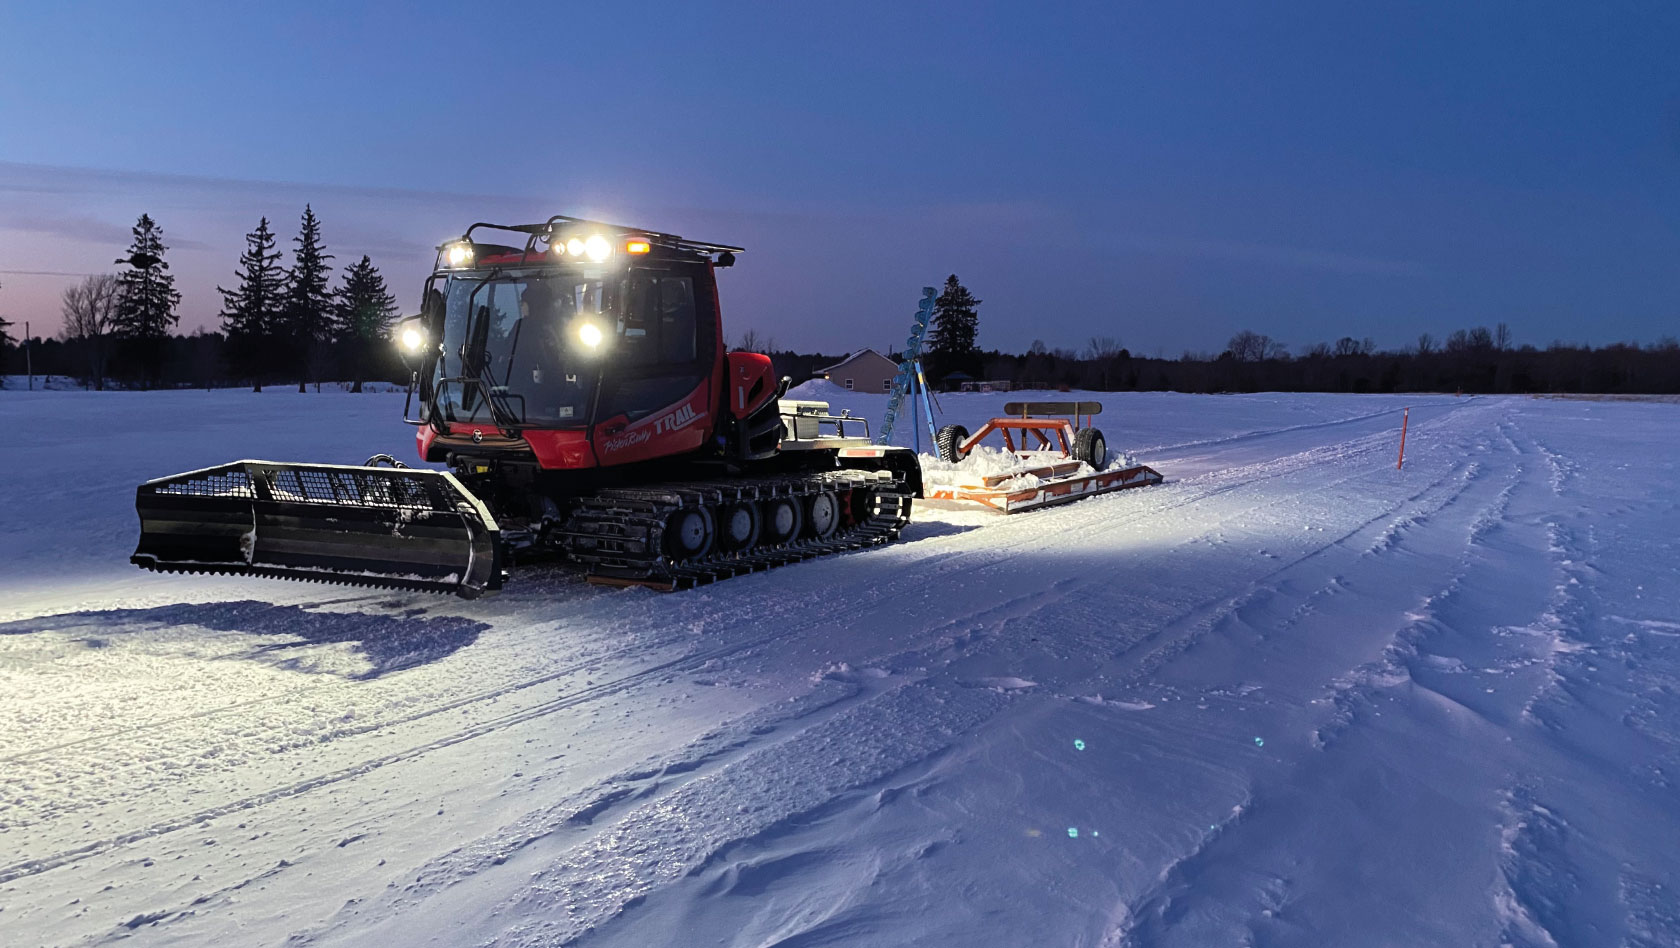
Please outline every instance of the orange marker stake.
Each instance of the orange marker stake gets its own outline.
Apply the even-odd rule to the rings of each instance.
[[[1400,441],[1399,456],[1397,462],[1397,470],[1402,469],[1403,467],[1405,442],[1408,422],[1409,422],[1409,407],[1403,410],[1403,419],[1402,432]]]

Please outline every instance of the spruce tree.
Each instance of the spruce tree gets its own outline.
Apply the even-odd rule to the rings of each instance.
[[[165,339],[179,318],[175,311],[181,298],[163,255],[167,248],[161,240],[161,229],[147,214],[142,214],[132,230],[134,238],[128,259],[118,262],[129,263],[130,268],[119,275],[121,299],[116,322],[119,333],[130,339]]]
[[[981,303],[953,274],[948,277],[942,293],[935,301],[934,312],[927,339],[928,363],[934,374],[942,377],[956,371],[966,371],[972,374],[978,370],[979,352],[976,344],[978,325],[977,307]]]
[[[252,378],[256,389],[260,391],[262,372],[269,353],[269,342],[280,327],[285,281],[284,272],[278,264],[281,254],[275,247],[275,238],[265,216],[256,230],[247,234],[247,247],[240,257],[237,288],[230,290],[218,287],[225,300],[220,316],[227,339],[230,360],[238,372]]]
[[[395,298],[389,291],[379,270],[372,264],[369,256],[364,255],[360,261],[345,268],[342,285],[337,292],[337,336],[342,340],[358,340],[369,342],[383,339],[398,308]]]
[[[119,275],[119,303],[115,321],[115,334],[125,340],[125,347],[140,365],[145,383],[155,382],[160,376],[163,350],[171,329],[179,320],[177,309],[181,298],[163,255],[167,248],[161,238],[161,228],[146,214],[142,214],[132,230],[134,239],[127,258],[117,261],[130,266]]]
[[[306,377],[314,374],[324,345],[333,335],[334,307],[329,289],[330,269],[326,263],[334,258],[324,250],[319,223],[310,206],[306,205],[298,236],[294,240],[296,247],[293,266],[288,274],[280,333],[295,346],[295,366],[301,369],[299,387],[303,392]]]
[[[371,373],[380,353],[389,349],[386,337],[393,319],[399,311],[395,298],[388,290],[383,277],[365,254],[359,262],[346,267],[337,297],[336,331],[341,350],[349,356],[355,392],[361,392],[363,377]]]

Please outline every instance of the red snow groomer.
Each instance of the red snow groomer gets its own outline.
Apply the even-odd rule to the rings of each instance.
[[[1091,417],[1103,411],[1101,403],[1090,401],[1067,402],[1009,402],[1003,407],[1008,416],[992,418],[973,436],[961,425],[948,425],[937,432],[937,447],[942,461],[961,462],[992,432],[1000,433],[1007,452],[1020,462],[1003,471],[965,473],[959,468],[923,485],[927,499],[978,503],[1007,514],[1078,500],[1091,495],[1162,483],[1163,475],[1146,465],[1109,468],[1107,446],[1102,432],[1089,424]]]
[[[768,356],[726,350],[714,271],[732,265],[742,248],[558,215],[536,225],[473,224],[460,239],[439,247],[419,315],[401,322],[394,333],[412,373],[405,421],[416,426],[418,457],[448,470],[410,468],[383,454],[360,466],[242,461],[147,482],[137,490],[141,535],[132,563],[160,571],[240,574],[451,592],[468,597],[499,588],[515,559],[556,558],[582,566],[591,581],[682,588],[814,556],[888,542],[897,537],[921,488],[920,466],[909,449],[872,445],[864,419],[831,415],[825,402],[784,401],[788,379],[775,380]],[[488,243],[481,231],[515,235],[515,242]]]

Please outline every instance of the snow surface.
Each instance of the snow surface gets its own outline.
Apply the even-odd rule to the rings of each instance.
[[[1168,483],[1018,516],[918,507],[903,543],[675,594],[593,588],[561,569],[525,570],[503,594],[476,601],[258,580],[159,576],[130,568],[135,483],[244,456],[352,463],[379,452],[413,456],[399,395],[275,392],[0,392],[6,447],[0,486],[0,944],[511,945],[1680,945],[1680,581],[1675,404],[1440,397],[1100,395],[1108,444],[1167,474]],[[945,419],[975,428],[1014,394],[942,396]],[[878,419],[884,397],[803,389],[799,393]],[[1400,407],[1412,407],[1405,470],[1394,469]]]

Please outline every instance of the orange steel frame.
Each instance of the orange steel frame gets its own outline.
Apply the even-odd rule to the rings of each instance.
[[[1083,476],[1071,476],[1081,466],[1075,462],[1059,462],[1025,471],[1046,480],[1038,486],[1009,491],[1000,488],[1015,474],[985,476],[980,487],[930,485],[925,488],[928,499],[975,502],[1007,514],[1013,512],[1077,500],[1095,494],[1161,483],[1163,476],[1150,467],[1142,465],[1116,471],[1105,471]],[[1026,459],[1039,452],[1059,448],[1063,458],[1071,458],[1076,422],[1064,417],[1032,417],[1024,414],[1020,417],[994,417],[959,446],[959,453],[964,457],[994,430],[1002,435],[1011,453]],[[1014,432],[1020,432],[1020,448],[1016,446]],[[1036,441],[1036,447],[1029,447],[1029,437]]]
[[[1001,432],[1011,454],[1028,454],[1053,448],[1051,435],[1053,435],[1062,455],[1071,456],[1074,428],[1067,419],[997,417],[991,419],[977,432],[968,438],[959,448],[960,453],[965,455],[981,442],[988,433],[995,431]],[[1020,431],[1021,448],[1016,448],[1013,431]],[[1037,440],[1037,448],[1029,447],[1028,434]]]

